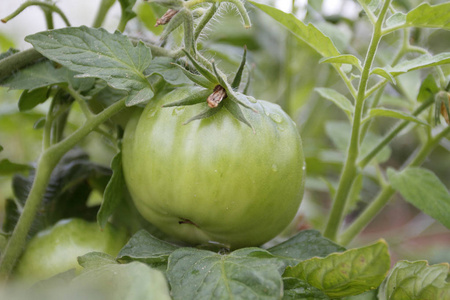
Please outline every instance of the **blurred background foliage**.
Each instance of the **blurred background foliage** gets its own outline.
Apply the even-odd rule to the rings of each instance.
[[[320,56],[305,44],[298,41],[268,16],[249,8],[253,26],[250,30],[243,29],[234,11],[225,6],[220,17],[210,24],[206,35],[202,37],[200,47],[208,58],[214,58],[225,72],[231,74],[239,64],[244,45],[248,47],[248,71],[244,76],[251,76],[250,94],[258,98],[278,103],[288,112],[298,125],[303,141],[307,165],[307,176],[305,196],[296,220],[286,231],[286,235],[305,228],[322,229],[330,206],[331,194],[336,186],[346,149],[345,141],[350,133],[350,126],[345,114],[314,91],[314,87],[329,87],[347,95],[347,89],[329,64],[319,64]],[[450,260],[450,235],[444,227],[406,202],[396,195],[384,210],[350,246],[362,245],[382,237],[388,241],[393,259],[427,259],[431,264]],[[267,0],[262,2],[293,12],[306,23],[312,22],[331,38],[341,52],[354,54],[362,60],[372,33],[368,22],[355,1],[348,0],[336,1],[313,0],[309,1]],[[49,104],[42,104],[29,112],[18,113],[17,102],[20,96],[19,92],[0,89],[0,144],[5,148],[0,154],[0,159],[6,158],[18,163],[33,163],[40,153],[42,129],[33,129],[34,124],[45,115]],[[416,126],[410,126],[395,139],[378,159],[380,168],[369,167],[361,180],[362,186],[361,192],[354,197],[353,206],[349,208],[348,222],[352,220],[376,194],[380,187],[375,179],[378,172],[390,167],[398,168],[418,146],[426,133],[424,129]],[[409,111],[415,102],[420,85],[429,70],[412,72],[398,77],[396,86],[388,86],[382,99],[382,106]],[[135,8],[138,17],[130,22],[125,33],[131,36],[157,42],[156,36],[162,31],[161,27],[154,28],[156,18],[164,13],[164,8],[138,1]],[[450,49],[450,31],[421,29],[412,32],[413,43],[425,47],[432,53],[436,54]],[[450,140],[444,140],[423,165],[430,169],[450,188]],[[81,145],[93,161],[108,167],[115,150],[100,134],[92,133]],[[394,33],[382,40],[376,65],[388,65],[402,39],[400,33]],[[0,24],[0,50],[4,51],[13,46],[26,49],[23,39],[12,27],[5,31]],[[388,131],[395,121],[379,117],[370,127],[371,136],[375,139]],[[0,176],[0,220],[5,199],[12,196],[10,176]],[[69,130],[73,130],[83,118],[79,109],[75,107],[69,117]],[[422,2],[417,0],[400,0],[393,3],[401,10],[408,11]],[[114,9],[109,13],[108,29],[113,29],[118,20],[118,13]],[[167,42],[168,46],[181,37],[181,32],[177,32]],[[450,75],[450,66],[443,66],[445,74]],[[0,9],[1,18],[10,12]],[[18,18],[9,22],[13,25],[22,21]],[[84,23],[78,19],[72,22],[76,25]],[[445,1],[428,1],[435,4]],[[69,5],[82,6],[81,2]],[[35,11],[36,19],[42,17]],[[70,1],[59,1],[65,5]],[[84,20],[85,25],[92,20]]]

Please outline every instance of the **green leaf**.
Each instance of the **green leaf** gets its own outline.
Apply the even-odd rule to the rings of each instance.
[[[254,1],[247,1],[249,2],[270,16],[281,24],[299,39],[305,42],[321,55],[324,57],[333,57],[341,55],[330,38],[325,35],[311,23],[307,25],[297,19],[294,15],[286,13],[270,6],[258,3]]]
[[[239,121],[250,127],[253,131],[255,134],[255,131],[253,127],[249,121],[247,119],[243,113],[241,109],[237,103],[232,101],[225,101],[224,104],[225,108]]]
[[[318,289],[310,285],[306,282],[297,278],[285,277],[283,280],[284,293],[283,294],[283,300],[322,300],[320,299],[326,300],[330,299],[325,293]]]
[[[291,238],[267,250],[268,251],[279,258],[283,259],[289,265],[294,265],[300,262],[313,257],[324,257],[332,253],[345,251],[345,248],[338,245],[326,238],[322,237],[318,230],[304,230]]]
[[[7,159],[2,159],[0,162],[0,175],[4,176],[7,175],[11,175],[17,173],[27,172],[31,170],[32,168],[31,166],[23,164],[20,164],[14,163]]]
[[[428,299],[432,300],[436,299],[450,299],[450,283],[446,282],[450,266],[446,263],[429,266],[426,261],[418,261],[414,262],[402,261],[398,261],[382,284],[379,289],[378,296],[379,300],[412,299],[423,300]]]
[[[401,119],[417,123],[422,125],[429,126],[429,124],[428,123],[423,121],[419,118],[410,114],[401,111],[383,108],[374,108],[369,111],[369,117],[367,118],[371,118],[381,116],[393,118]]]
[[[125,179],[124,181],[122,166],[122,153],[120,150],[114,157],[111,163],[111,168],[113,173],[108,183],[104,192],[103,199],[102,203],[97,215],[97,221],[100,227],[104,228],[109,218],[114,212],[120,204],[124,199]]]
[[[99,267],[110,264],[117,264],[117,263],[114,258],[110,255],[102,252],[90,252],[78,257],[77,260],[80,266],[82,266],[85,270],[88,269],[98,268]]]
[[[208,251],[191,248],[180,248],[172,253],[169,258],[169,263],[167,271],[167,276],[172,289],[172,295],[174,300],[181,299],[223,299],[280,299],[282,294],[282,281],[280,273],[283,266],[282,262],[272,257],[271,253],[259,248],[245,248],[223,255]]]
[[[193,105],[201,103],[206,103],[207,101],[208,96],[212,93],[212,91],[207,89],[193,89],[192,94],[185,98],[180,100],[163,105],[163,107],[184,106],[189,105]]]
[[[335,90],[327,88],[315,88],[315,92],[316,91],[324,98],[333,102],[349,116],[351,116],[354,110],[354,108],[350,100],[346,97]]]
[[[319,62],[320,63],[328,63],[345,64],[349,64],[357,67],[361,72],[362,68],[361,62],[356,56],[352,55],[346,54],[344,55],[338,55],[338,56],[322,58]]]
[[[379,241],[373,245],[361,248],[348,250],[342,253],[338,253],[332,254],[324,258],[314,258],[304,261],[293,267],[288,267],[282,277],[294,277],[304,281],[327,294],[331,298],[339,298],[347,296],[356,295],[375,288],[382,282],[390,268],[390,259],[387,244],[383,241]]]
[[[145,27],[156,35],[160,35],[163,30],[162,26],[155,27],[156,22],[158,18],[164,14],[167,9],[156,4],[147,2],[143,2],[138,5],[137,12],[137,17],[141,23],[145,25]]]
[[[207,80],[215,85],[219,82],[218,81],[214,74],[212,73],[206,68],[199,63],[192,57],[190,53],[183,49],[183,51],[188,58],[192,63],[197,71],[207,79]]]
[[[42,117],[38,119],[33,125],[33,129],[40,129],[44,127],[45,126],[46,118],[44,117]]]
[[[391,83],[396,84],[396,80],[395,79],[392,75],[392,74],[388,72],[384,69],[378,67],[371,70],[370,74],[375,74],[380,76],[390,81]]]
[[[190,81],[183,72],[180,68],[178,68],[173,59],[168,57],[155,57],[152,61],[149,67],[145,70],[144,74],[147,76],[154,74],[158,74],[163,77],[165,81],[173,85],[179,85],[186,84],[190,83]]]
[[[386,26],[389,27],[393,27],[400,26],[406,22],[406,14],[405,14],[401,12],[397,12],[391,16],[386,20]]]
[[[358,0],[358,1],[364,9],[368,9],[372,12],[375,12],[380,5],[381,1],[379,0]]]
[[[171,300],[166,280],[162,272],[155,270],[140,262],[132,262],[128,264],[108,264],[102,265],[97,268],[92,268],[87,270],[80,275],[74,278],[71,283],[72,288],[79,291],[95,291],[97,296],[93,299],[98,299],[99,292],[102,297],[99,299],[120,300]],[[84,299],[82,296],[80,299]]]
[[[146,231],[142,229],[133,235],[126,245],[123,247],[117,256],[117,260],[126,262],[133,261],[138,261],[149,264],[162,263],[166,263],[170,254],[174,251],[180,247],[178,247],[163,241],[156,238]]]
[[[239,67],[236,73],[232,83],[231,86],[234,90],[238,89],[241,82],[243,72],[246,62],[247,48],[248,47],[244,46],[244,51],[242,59]]]
[[[12,89],[27,90],[31,90],[56,84],[66,82],[66,78],[65,74],[68,70],[64,68],[55,68],[54,64],[50,61],[46,61],[41,63],[35,64],[24,69],[10,77],[6,80],[0,83],[0,85]]]
[[[422,83],[420,87],[417,99],[418,102],[423,102],[429,99],[430,97],[434,97],[435,94],[439,92],[439,89],[437,85],[433,75],[429,74]]]
[[[38,88],[31,91],[27,90],[24,90],[21,95],[19,99],[18,105],[19,109],[21,112],[29,110],[33,108],[39,104],[43,103],[48,99],[49,95],[49,88],[47,87],[41,87],[43,88]]]
[[[16,49],[10,47],[6,52],[4,52],[0,53],[0,60],[4,59],[16,53],[20,52],[20,50]],[[0,41],[2,41],[2,37],[0,34]]]
[[[194,74],[187,70],[183,67],[177,64],[174,64],[174,66],[180,69],[186,77],[190,79],[193,82],[203,87],[207,88],[212,89],[215,87],[216,83],[212,83],[209,81],[204,77],[200,75]]]
[[[440,28],[450,30],[450,3],[444,3],[437,5],[433,5],[433,6],[428,3],[423,3],[406,14],[398,13],[394,14],[386,21],[386,25],[388,26],[387,30],[389,30],[410,27],[433,28]]]
[[[26,41],[30,42],[38,51],[48,58],[65,66],[73,71],[81,73],[80,77],[88,77],[101,78],[114,88],[128,91],[127,105],[132,106],[151,99],[154,93],[150,84],[142,72],[149,67],[152,58],[150,50],[141,42],[134,46],[127,37],[118,32],[112,34],[103,29],[90,28],[84,26],[78,27],[65,28],[42,32],[26,37]]]
[[[0,147],[0,152],[4,150],[4,148],[1,144]]]
[[[194,116],[189,119],[182,124],[185,125],[195,120],[200,120],[211,117],[212,116],[219,112],[222,108],[223,106],[221,102],[217,107],[213,108],[211,108],[207,107],[206,109]]]
[[[393,76],[395,76],[409,72],[415,70],[434,66],[446,64],[450,63],[450,53],[446,52],[445,53],[441,53],[437,55],[433,56],[426,54],[420,56],[414,59],[410,60],[406,60],[401,62],[394,67],[389,67],[383,68]]]
[[[91,162],[87,154],[78,148],[74,148],[64,155],[54,170],[44,194],[42,203],[39,209],[40,213],[35,218],[31,229],[30,236],[62,219],[78,217],[94,222],[98,209],[96,206],[88,206],[87,202],[94,187],[103,189],[111,175],[110,169]],[[34,170],[31,171],[28,177],[16,174],[13,178],[13,192],[18,204],[24,205],[34,179]],[[13,228],[17,219],[8,219],[10,222],[8,226]]]
[[[449,192],[445,186],[434,173],[426,169],[420,168],[408,168],[400,172],[396,172],[392,169],[388,169],[388,177],[391,184],[394,189],[400,192],[404,199],[435,219],[448,228],[450,228],[450,196]]]

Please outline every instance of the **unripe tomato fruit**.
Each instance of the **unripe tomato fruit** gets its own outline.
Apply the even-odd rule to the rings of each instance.
[[[115,257],[127,241],[127,233],[123,230],[119,230],[109,224],[102,230],[97,224],[80,219],[66,219],[60,221],[50,228],[39,233],[31,239],[18,263],[14,274],[19,278],[26,280],[34,281],[46,279],[59,273],[67,271],[74,268],[78,271],[83,268],[77,263],[77,257],[93,251],[103,252],[111,255]]]
[[[304,159],[301,141],[295,124],[279,106],[265,101],[248,101],[258,113],[242,108],[248,120],[253,126],[255,131],[237,120],[224,108],[211,117],[182,125],[191,117],[206,109],[206,103],[192,106],[163,108],[162,105],[182,99],[196,91],[191,87],[177,89],[150,102],[141,114],[131,118],[126,128],[123,141],[123,167],[125,180],[137,208],[144,217],[163,231],[183,241],[194,244],[213,242],[220,243],[232,248],[261,245],[276,236],[291,222],[297,211],[302,198],[304,182]]]

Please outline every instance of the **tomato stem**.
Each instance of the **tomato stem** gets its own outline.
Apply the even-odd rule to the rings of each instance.
[[[41,204],[43,196],[46,190],[52,172],[63,155],[76,145],[79,141],[90,133],[98,126],[125,107],[125,103],[126,97],[110,106],[98,114],[88,120],[72,134],[60,142],[47,148],[42,154],[37,165],[35,177],[29,194],[25,203],[24,209],[2,255],[0,263],[0,278],[7,278],[14,266],[17,259],[20,255],[25,245],[26,238],[37,211]]]
[[[345,245],[349,244],[371,221],[381,210],[388,202],[395,193],[395,191],[390,184],[386,184],[382,189],[377,196],[364,211],[342,234],[339,239],[340,244]],[[450,135],[450,127],[447,127],[433,138],[429,139],[427,143],[424,144],[420,150],[410,162],[401,169],[405,169],[408,167],[415,167],[419,166],[424,162],[426,158],[442,139],[449,135]]]
[[[0,20],[4,23],[6,23],[18,15],[27,8],[31,6],[37,6],[41,7],[44,11],[47,10],[54,12],[60,15],[64,22],[65,22],[66,26],[70,27],[71,25],[67,17],[66,16],[55,4],[41,1],[29,1],[25,2],[11,14]]]
[[[348,150],[346,161],[344,165],[339,184],[328,221],[323,235],[335,241],[342,221],[348,193],[355,177],[357,173],[357,167],[356,162],[359,153],[360,139],[360,130],[363,106],[365,98],[365,94],[372,64],[377,50],[378,45],[382,37],[381,32],[382,25],[390,4],[391,0],[386,0],[384,3],[378,18],[374,26],[374,31],[372,37],[366,56],[357,95],[353,120],[350,144]]]

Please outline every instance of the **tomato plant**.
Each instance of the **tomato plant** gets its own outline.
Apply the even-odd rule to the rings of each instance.
[[[192,94],[198,93],[199,89],[179,88],[148,104],[142,114],[138,114],[128,123],[123,140],[123,165],[126,182],[137,207],[144,217],[164,231],[182,240],[193,243],[218,242],[233,248],[248,246],[259,246],[279,234],[293,219],[300,203],[303,191],[304,158],[300,138],[293,122],[278,106],[265,101],[249,102],[256,112],[249,112],[247,116],[255,131],[237,120],[225,109],[204,120],[183,125],[190,118],[205,109],[206,104],[186,107],[162,107],[163,105],[183,99]]]
[[[12,25],[34,5],[43,11],[47,30],[24,36],[28,50],[7,49],[17,43],[0,34],[0,86],[14,91],[0,90],[0,190],[2,229],[0,237],[0,298],[15,299],[18,292],[24,298],[157,299],[450,299],[448,241],[450,224],[449,163],[450,68],[449,35],[450,3],[446,1],[340,0],[337,10],[327,1],[291,1],[291,8],[279,10],[280,1],[203,0],[158,0],[141,3],[134,0],[102,0],[91,26],[77,26],[57,1],[26,1],[1,20]],[[109,253],[106,249],[76,254],[79,272],[60,272],[70,268],[52,252],[53,242],[47,241],[66,218],[89,222],[82,238],[108,234],[110,224],[123,229],[130,238],[122,248]],[[20,278],[29,262],[43,262],[38,271],[51,266],[54,276],[32,287],[20,288]],[[84,243],[69,233],[59,240],[71,240],[80,248]],[[122,244],[125,233],[113,232],[113,241]],[[35,250],[43,259],[28,258]],[[62,23],[53,22],[56,14]]]

